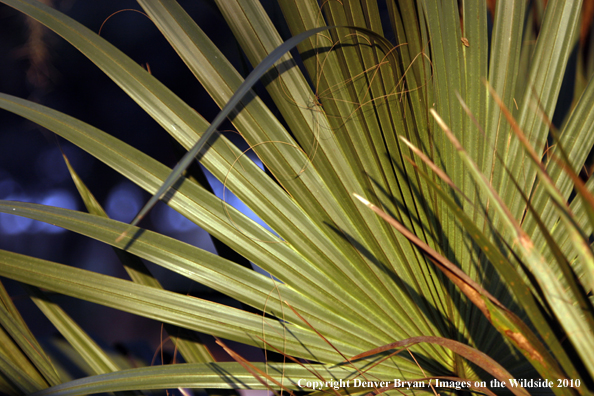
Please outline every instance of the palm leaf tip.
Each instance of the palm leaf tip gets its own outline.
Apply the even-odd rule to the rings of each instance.
[[[369,207],[375,206],[372,204],[366,199],[356,193],[353,193],[353,197],[354,196],[365,205]]]

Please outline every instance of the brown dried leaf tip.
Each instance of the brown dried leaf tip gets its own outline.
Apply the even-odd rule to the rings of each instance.
[[[518,332],[514,332],[510,330],[506,330],[505,332],[507,336],[517,343],[518,347],[530,354],[530,357],[535,360],[536,360],[542,364],[544,364],[544,360],[541,355],[526,338],[524,335]]]

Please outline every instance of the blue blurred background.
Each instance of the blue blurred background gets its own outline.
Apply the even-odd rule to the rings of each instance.
[[[183,153],[170,136],[90,61],[64,40],[7,6],[0,5],[0,92],[31,100],[73,116],[113,135],[172,168]],[[129,222],[149,197],[147,193],[77,147],[28,121],[0,109],[0,199],[31,202],[85,211],[62,157],[62,151],[112,219]],[[136,2],[125,0],[104,0],[97,2],[78,0],[45,0],[50,4],[101,35],[145,68],[208,120],[213,118],[219,110],[147,16],[131,11],[115,12],[128,9],[141,9]],[[0,248],[127,279],[126,274],[111,247],[51,225],[0,213]],[[81,326],[103,344],[140,357],[150,362],[161,341],[161,324],[149,320],[62,296],[55,296],[65,310],[75,318]],[[244,76],[250,71],[245,59],[213,1],[178,1]],[[158,204],[143,222],[142,226],[214,252],[213,242],[208,234],[163,204]],[[239,307],[238,303],[147,262],[149,267],[167,289],[221,302]],[[16,283],[2,279],[35,334],[41,337],[55,337],[56,331],[28,299],[25,293]],[[208,174],[207,180],[216,194],[222,197],[223,185]],[[225,198],[229,204],[250,213],[233,195],[226,191]],[[271,16],[277,19],[281,12],[268,2]],[[229,360],[225,353],[212,347],[218,358]],[[261,358],[258,351],[243,349],[257,358]],[[248,147],[241,141],[235,141],[242,150]],[[221,129],[232,128],[230,122]],[[240,346],[232,344],[241,353]],[[258,92],[265,95],[261,86]]]

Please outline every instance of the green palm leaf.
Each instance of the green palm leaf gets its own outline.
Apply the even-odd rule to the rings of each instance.
[[[0,211],[54,224],[117,248],[132,282],[6,251],[0,251],[0,275],[30,285],[30,295],[98,375],[64,384],[12,305],[0,306],[0,371],[10,394],[67,395],[180,387],[217,388],[263,388],[261,373],[274,384],[296,389],[296,380],[370,378],[383,380],[458,377],[483,390],[493,377],[568,379],[585,381],[580,387],[553,387],[557,395],[587,394],[594,371],[593,311],[588,294],[592,289],[592,265],[591,180],[579,183],[573,174],[585,164],[594,143],[588,122],[594,103],[591,82],[560,130],[559,147],[543,156],[568,59],[577,38],[581,1],[550,0],[545,8],[520,1],[497,1],[490,41],[486,2],[408,0],[366,1],[277,0],[292,37],[285,41],[260,2],[251,0],[214,0],[254,70],[245,79],[175,0],[137,1],[222,111],[211,124],[139,65],[98,35],[58,11],[35,0],[2,0],[60,35],[91,60],[189,152],[173,170],[101,130],[39,104],[0,93],[0,107],[28,119],[75,144],[154,196],[130,226],[108,218],[83,181],[69,164],[69,169],[90,214],[28,203],[0,201]],[[38,287],[158,320],[186,330],[184,338],[197,331],[279,352],[284,357],[307,359],[308,364],[281,364],[215,363],[204,345],[180,338],[178,345],[189,364],[122,370]],[[265,276],[233,261],[135,225],[158,198],[272,276]],[[164,290],[139,259],[146,260],[225,294],[262,315]],[[265,229],[183,173],[198,155],[199,162],[270,227]],[[227,118],[263,163],[262,169],[216,129]],[[409,338],[447,341],[414,344],[408,354],[389,355],[384,345],[400,346]],[[261,78],[272,101],[259,99],[250,89]],[[379,216],[361,205],[355,197],[360,196]],[[483,80],[488,78],[495,100],[490,96]],[[350,393],[364,392],[351,385]],[[577,200],[571,192],[577,182]]]

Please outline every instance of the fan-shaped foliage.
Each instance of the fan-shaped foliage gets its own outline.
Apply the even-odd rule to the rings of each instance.
[[[166,166],[108,134],[67,115],[13,96],[0,94],[0,107],[29,119],[71,141],[169,205],[235,251],[273,276],[268,277],[227,259],[148,230],[143,230],[109,219],[72,167],[71,172],[90,214],[18,202],[0,201],[0,211],[52,223],[127,251],[120,256],[133,281],[127,281],[5,251],[0,252],[0,275],[27,284],[31,297],[98,376],[65,384],[4,293],[0,309],[2,382],[6,394],[64,395],[177,387],[297,389],[309,381],[349,380],[349,393],[382,389],[388,384],[357,386],[355,381],[419,380],[416,391],[430,392],[436,376],[467,382],[474,392],[501,392],[491,379],[504,380],[512,393],[588,394],[594,372],[594,321],[590,296],[594,282],[594,258],[589,242],[594,221],[590,179],[583,181],[576,174],[584,165],[593,145],[594,87],[585,68],[579,68],[574,106],[557,131],[551,124],[571,52],[577,48],[581,1],[499,1],[490,14],[484,1],[434,1],[278,0],[287,26],[300,41],[295,59],[260,3],[252,0],[215,0],[216,4],[255,70],[245,81],[262,80],[273,102],[267,104],[250,91],[234,95],[244,80],[213,43],[174,0],[137,1],[220,107],[235,99],[242,102],[219,117],[228,119],[266,166],[264,171],[222,134],[203,137],[210,124],[149,73],[102,38],[61,13],[34,0],[2,0],[57,32],[96,64],[171,135],[234,193],[270,227],[271,232],[224,202],[187,174],[179,180]],[[125,370],[93,342],[42,290],[61,293],[159,320],[176,336],[185,364]],[[137,257],[154,262],[267,314],[261,315],[163,290]],[[284,364],[253,364],[234,354],[237,364],[216,364],[203,345],[191,340],[192,330],[276,351],[291,360]],[[513,387],[510,378],[553,380],[553,389]],[[270,69],[267,56],[277,49],[279,61]],[[592,51],[579,50],[584,65],[591,63]],[[191,161],[181,162],[180,175]],[[393,392],[414,393],[406,387]]]

